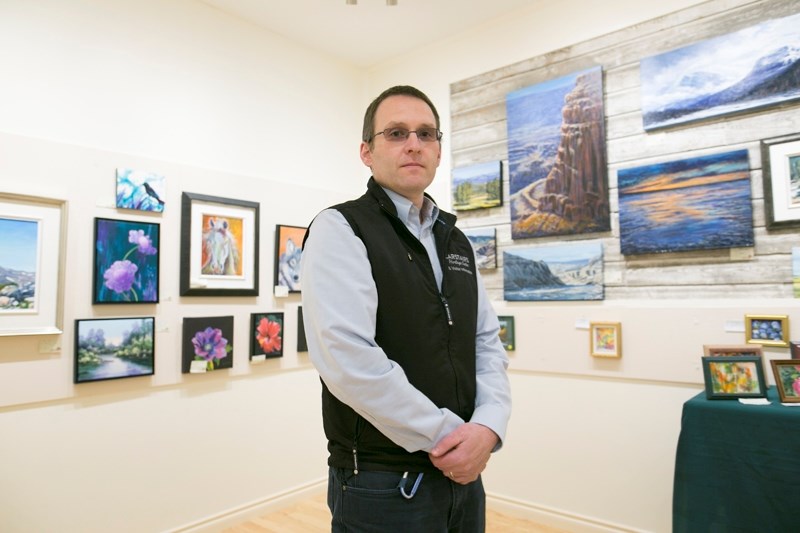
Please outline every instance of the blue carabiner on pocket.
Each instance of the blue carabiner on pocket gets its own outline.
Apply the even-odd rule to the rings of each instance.
[[[409,472],[406,471],[403,475],[398,487],[403,497],[409,500],[413,498],[416,493],[419,486],[423,477],[423,473],[421,471],[418,475],[412,487],[410,494],[405,492],[405,488],[407,481]]]

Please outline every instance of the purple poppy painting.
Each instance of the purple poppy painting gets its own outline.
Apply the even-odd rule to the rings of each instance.
[[[227,368],[232,368],[233,350],[233,316],[223,316],[219,317],[200,317],[184,318],[182,343],[183,347],[182,373],[202,373]]]
[[[93,299],[93,303],[157,303],[159,299],[159,224],[151,223],[95,218],[95,237]]]

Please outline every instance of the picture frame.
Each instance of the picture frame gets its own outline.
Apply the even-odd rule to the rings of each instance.
[[[762,356],[709,356],[702,359],[705,389],[707,399],[730,399],[766,397],[767,387],[763,370]]]
[[[475,254],[476,264],[480,270],[497,268],[497,245],[496,228],[493,227],[489,228],[466,228],[461,230],[469,241]]]
[[[284,334],[285,329],[284,312],[268,312],[264,313],[251,313],[250,338],[250,361],[262,361],[268,358],[277,358],[283,356]]]
[[[751,315],[749,314],[745,316],[745,333],[746,343],[751,344],[758,344],[766,346],[785,347],[789,347],[789,319],[788,315]]]
[[[307,227],[284,225],[277,224],[275,232],[275,246],[274,283],[276,287],[284,287],[290,293],[301,293],[301,288],[300,264],[304,237]]]
[[[164,211],[166,195],[165,184],[165,176],[154,173],[127,168],[116,168],[116,208],[127,209],[160,213]]]
[[[0,192],[0,287],[0,336],[47,335],[63,333],[63,296],[67,225],[67,204],[66,200]]]
[[[763,350],[761,346],[755,345],[748,344],[744,345],[703,345],[703,356],[763,356]]]
[[[800,359],[800,342],[796,341],[790,341],[790,355],[791,359]]]
[[[465,211],[492,208],[502,206],[503,202],[502,175],[502,161],[496,160],[491,162],[478,163],[453,169],[451,189],[452,199],[452,206],[455,211]]]
[[[590,322],[589,330],[590,338],[590,354],[595,357],[612,358],[619,358],[622,356],[621,335],[621,322]]]
[[[800,132],[790,135],[762,140],[760,144],[762,161],[762,176],[765,212],[765,222],[768,230],[796,227],[800,226]]]
[[[515,325],[514,316],[497,316],[500,326],[499,336],[504,348],[508,351],[515,351]]]
[[[260,204],[256,202],[183,192],[181,204],[180,296],[259,296],[259,218]]]
[[[132,317],[130,318],[106,318],[76,319],[75,324],[74,365],[74,384],[153,375],[155,371],[155,317]]]
[[[234,316],[218,316],[216,317],[187,317],[183,318],[182,341],[182,373],[204,373],[233,367],[234,343]]]
[[[95,217],[94,224],[93,295],[93,304],[150,304],[159,302],[160,259],[159,252],[161,248],[160,237],[160,227],[158,223],[111,219]]]
[[[777,389],[781,403],[800,403],[800,359],[794,359],[778,360],[774,359],[770,361]]]

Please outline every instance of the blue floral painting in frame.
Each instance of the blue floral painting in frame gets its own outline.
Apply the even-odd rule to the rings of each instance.
[[[233,338],[234,316],[219,316],[217,317],[187,317],[183,319],[182,346],[182,373],[202,373],[233,367]]]
[[[94,274],[93,279],[93,304],[116,303],[157,303],[159,299],[159,260],[160,238],[159,224],[143,222],[95,218]]]
[[[618,170],[620,238],[621,250],[623,255],[657,253],[754,246],[754,240],[749,161],[747,149]]]

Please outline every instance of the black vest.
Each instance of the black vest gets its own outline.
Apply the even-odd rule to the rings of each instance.
[[[446,407],[467,422],[474,412],[476,393],[476,369],[477,277],[472,246],[465,235],[455,227],[456,216],[442,211],[434,224],[433,231],[443,275],[442,288],[439,292],[426,249],[397,216],[394,203],[373,178],[369,180],[367,192],[360,198],[332,207],[340,212],[366,247],[378,295],[376,342],[390,358],[401,366],[411,383],[439,407]],[[349,407],[334,397],[323,383],[322,402],[324,427],[329,443],[329,465],[342,468],[358,468],[366,470],[434,470],[426,452],[409,453],[386,437]]]

